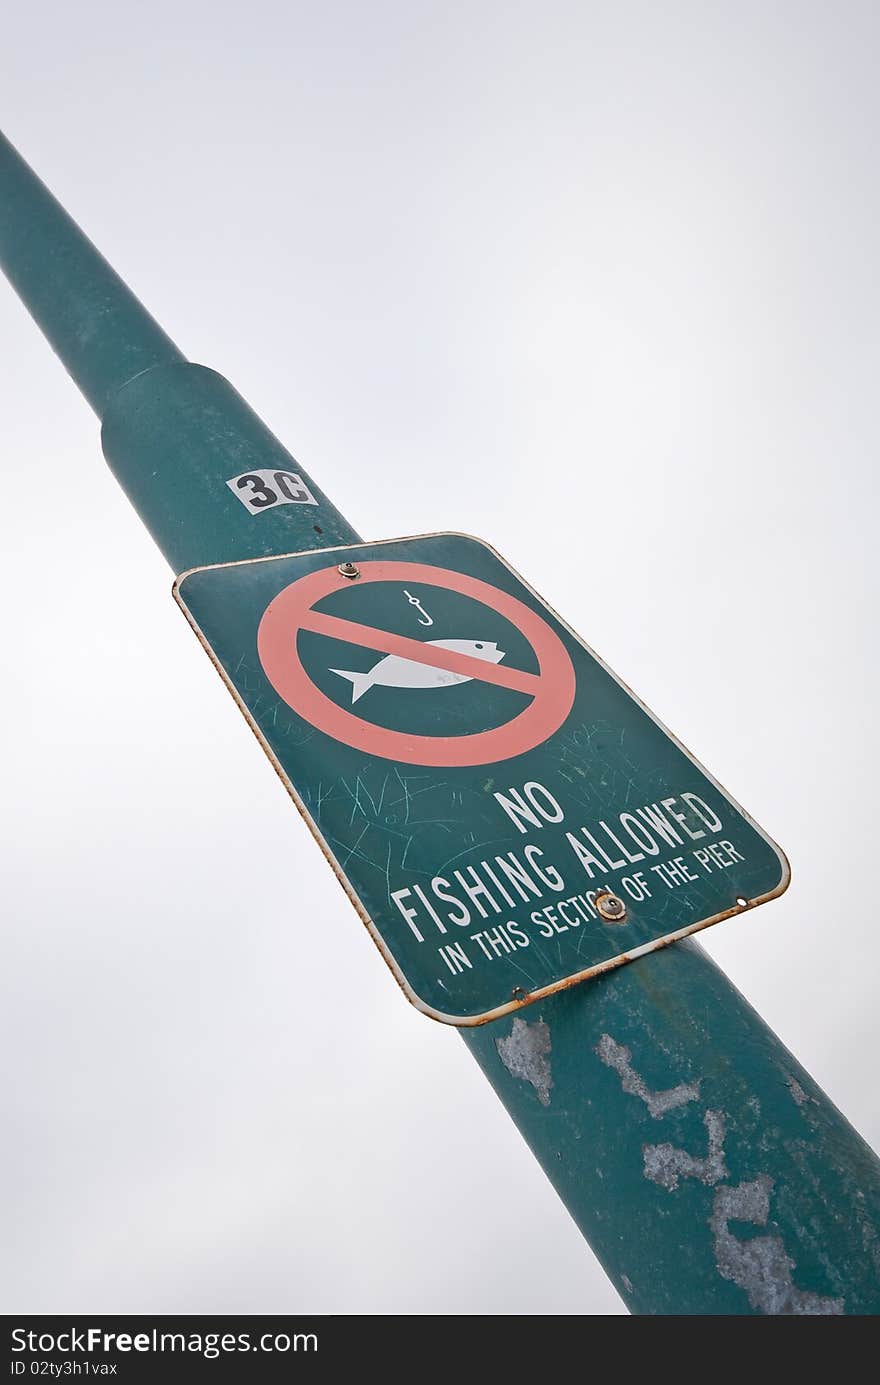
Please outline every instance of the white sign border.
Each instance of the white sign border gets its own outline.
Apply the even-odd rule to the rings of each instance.
[[[172,595],[223,680],[341,884],[408,1000],[415,1008],[436,1021],[459,1028],[476,1027],[495,1020],[711,926],[723,920],[744,913],[785,893],[791,881],[790,863],[779,846],[655,714],[505,558],[488,541],[460,531],[439,531],[393,539],[387,539],[204,565],[183,571],[174,581]],[[423,1001],[410,984],[313,818],[186,604],[181,590],[187,578],[200,572],[310,556],[359,553],[362,549],[443,537],[461,538],[478,544],[490,552],[639,707],[773,850],[781,865],[780,883],[771,891],[586,968],[570,976],[474,1016],[454,1016],[441,1011]]]

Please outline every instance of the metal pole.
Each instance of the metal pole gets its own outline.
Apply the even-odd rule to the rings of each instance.
[[[526,1009],[521,1015],[461,1034],[632,1312],[652,1314],[865,1314],[880,1311],[880,1163],[856,1132],[696,943],[671,946]],[[187,362],[6,140],[0,136],[0,265],[102,421],[102,445],[108,462],[176,573],[192,566],[357,542],[360,537],[228,383],[213,371]],[[245,510],[224,484],[231,473],[293,465],[319,500],[318,508],[285,506],[262,517],[257,538]]]

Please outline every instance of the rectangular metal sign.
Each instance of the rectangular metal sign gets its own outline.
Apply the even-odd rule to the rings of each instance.
[[[472,537],[449,533],[200,568],[182,574],[174,594],[300,809],[410,1001],[433,1018],[456,1025],[479,1024],[782,893],[790,880],[787,861],[778,848],[677,741],[489,545]]]

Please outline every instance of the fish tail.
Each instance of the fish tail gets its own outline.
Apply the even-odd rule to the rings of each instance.
[[[352,703],[356,702],[372,685],[371,674],[367,673],[337,669],[329,670],[352,683]]]

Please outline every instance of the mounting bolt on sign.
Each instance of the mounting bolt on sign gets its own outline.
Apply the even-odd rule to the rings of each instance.
[[[626,914],[626,904],[620,897],[607,891],[601,891],[594,897],[594,904],[601,917],[608,922],[622,922]]]
[[[462,534],[437,534],[403,540],[194,569],[178,578],[174,593],[316,837],[409,1000],[434,1019],[461,1026],[479,1025],[739,912],[741,898],[757,904],[783,893],[790,877],[781,851],[490,546]],[[354,808],[373,805],[367,828]]]

